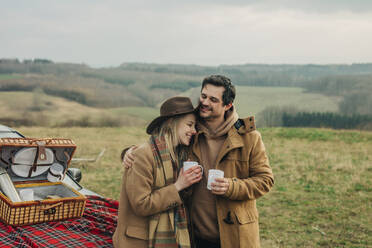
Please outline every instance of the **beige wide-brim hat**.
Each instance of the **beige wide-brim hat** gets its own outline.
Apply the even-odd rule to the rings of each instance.
[[[195,110],[189,97],[173,97],[168,99],[161,105],[160,110],[160,116],[156,118],[148,125],[146,130],[147,134],[151,134],[156,128],[160,127],[163,122],[171,117],[191,113],[193,113]]]

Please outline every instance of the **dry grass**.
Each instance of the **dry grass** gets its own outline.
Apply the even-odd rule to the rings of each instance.
[[[73,123],[89,123],[86,125],[97,126],[110,126],[110,122],[115,126],[124,125],[128,126],[143,125],[148,121],[139,116],[144,112],[151,114],[151,108],[144,108],[145,110],[141,112],[141,107],[137,107],[137,112],[140,114],[134,115],[127,111],[120,111],[116,108],[110,109],[89,107],[89,106],[84,105],[58,97],[55,97],[41,93],[35,92],[0,92],[0,119],[30,120],[38,125],[49,126],[69,126]],[[154,109],[153,112],[158,111]]]
[[[372,152],[372,132],[338,131],[319,129],[297,129],[273,128],[260,130],[268,152],[275,177],[275,186],[271,192],[257,201],[260,214],[260,223],[262,247],[372,247]],[[27,136],[40,137],[52,136],[57,137],[66,137],[74,139],[78,146],[76,157],[92,157],[98,154],[102,148],[106,148],[106,152],[100,161],[96,163],[77,164],[71,165],[82,168],[83,174],[82,184],[88,188],[108,197],[118,199],[120,188],[122,169],[119,159],[119,155],[123,147],[143,142],[147,139],[143,126],[127,128],[29,128],[25,127],[18,129]]]

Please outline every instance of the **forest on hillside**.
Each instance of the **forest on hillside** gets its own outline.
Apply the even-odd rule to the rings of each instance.
[[[108,108],[133,106],[154,107],[168,97],[184,92],[192,88],[199,87],[203,78],[208,75],[215,74],[222,74],[231,78],[234,84],[244,86],[279,87],[300,87],[306,91],[331,96],[340,97],[337,114],[346,118],[357,115],[362,116],[363,121],[372,115],[372,63],[361,64],[307,65],[289,65],[253,64],[208,66],[165,64],[124,63],[117,67],[93,68],[84,64],[58,63],[45,59],[21,60],[15,59],[0,59],[0,91],[5,92],[23,91],[30,92],[42,92],[48,95],[57,96],[89,106],[99,108]],[[299,111],[294,108],[272,108],[262,112],[260,116],[279,116],[280,121],[266,121],[267,125],[283,124],[282,118],[285,114],[296,115]]]

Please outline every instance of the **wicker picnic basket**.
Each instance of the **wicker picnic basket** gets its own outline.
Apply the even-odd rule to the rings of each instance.
[[[8,225],[19,226],[81,217],[85,209],[86,197],[62,182],[48,182],[47,177],[52,163],[57,163],[63,165],[65,174],[74,152],[75,152],[76,146],[72,140],[68,139],[55,138],[51,139],[16,138],[0,138],[0,167],[5,169],[13,183],[14,187],[18,193],[25,189],[31,189],[35,196],[33,200],[18,201],[14,203],[4,192],[4,190],[0,191],[0,220]]]

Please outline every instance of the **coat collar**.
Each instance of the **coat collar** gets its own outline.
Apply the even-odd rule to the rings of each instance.
[[[217,164],[219,165],[220,160],[227,154],[232,150],[238,148],[243,147],[244,143],[243,144],[243,139],[241,135],[247,133],[254,131],[256,128],[254,119],[254,115],[249,117],[241,120],[245,124],[241,125],[237,130],[235,126],[231,127],[227,134],[227,137],[217,157]],[[200,144],[199,140],[202,134],[203,135],[204,135],[204,131],[199,131],[195,136],[194,142],[192,148],[193,153],[194,153],[200,162],[201,159],[201,155]]]
[[[234,126],[232,127],[231,127],[227,134],[227,137],[217,157],[217,164],[219,164],[219,162],[226,154],[232,150],[243,146],[243,139]],[[201,153],[200,144],[199,140],[203,134],[203,132],[198,132],[195,137],[194,142],[192,149],[194,154],[195,154],[199,161],[201,161]]]

